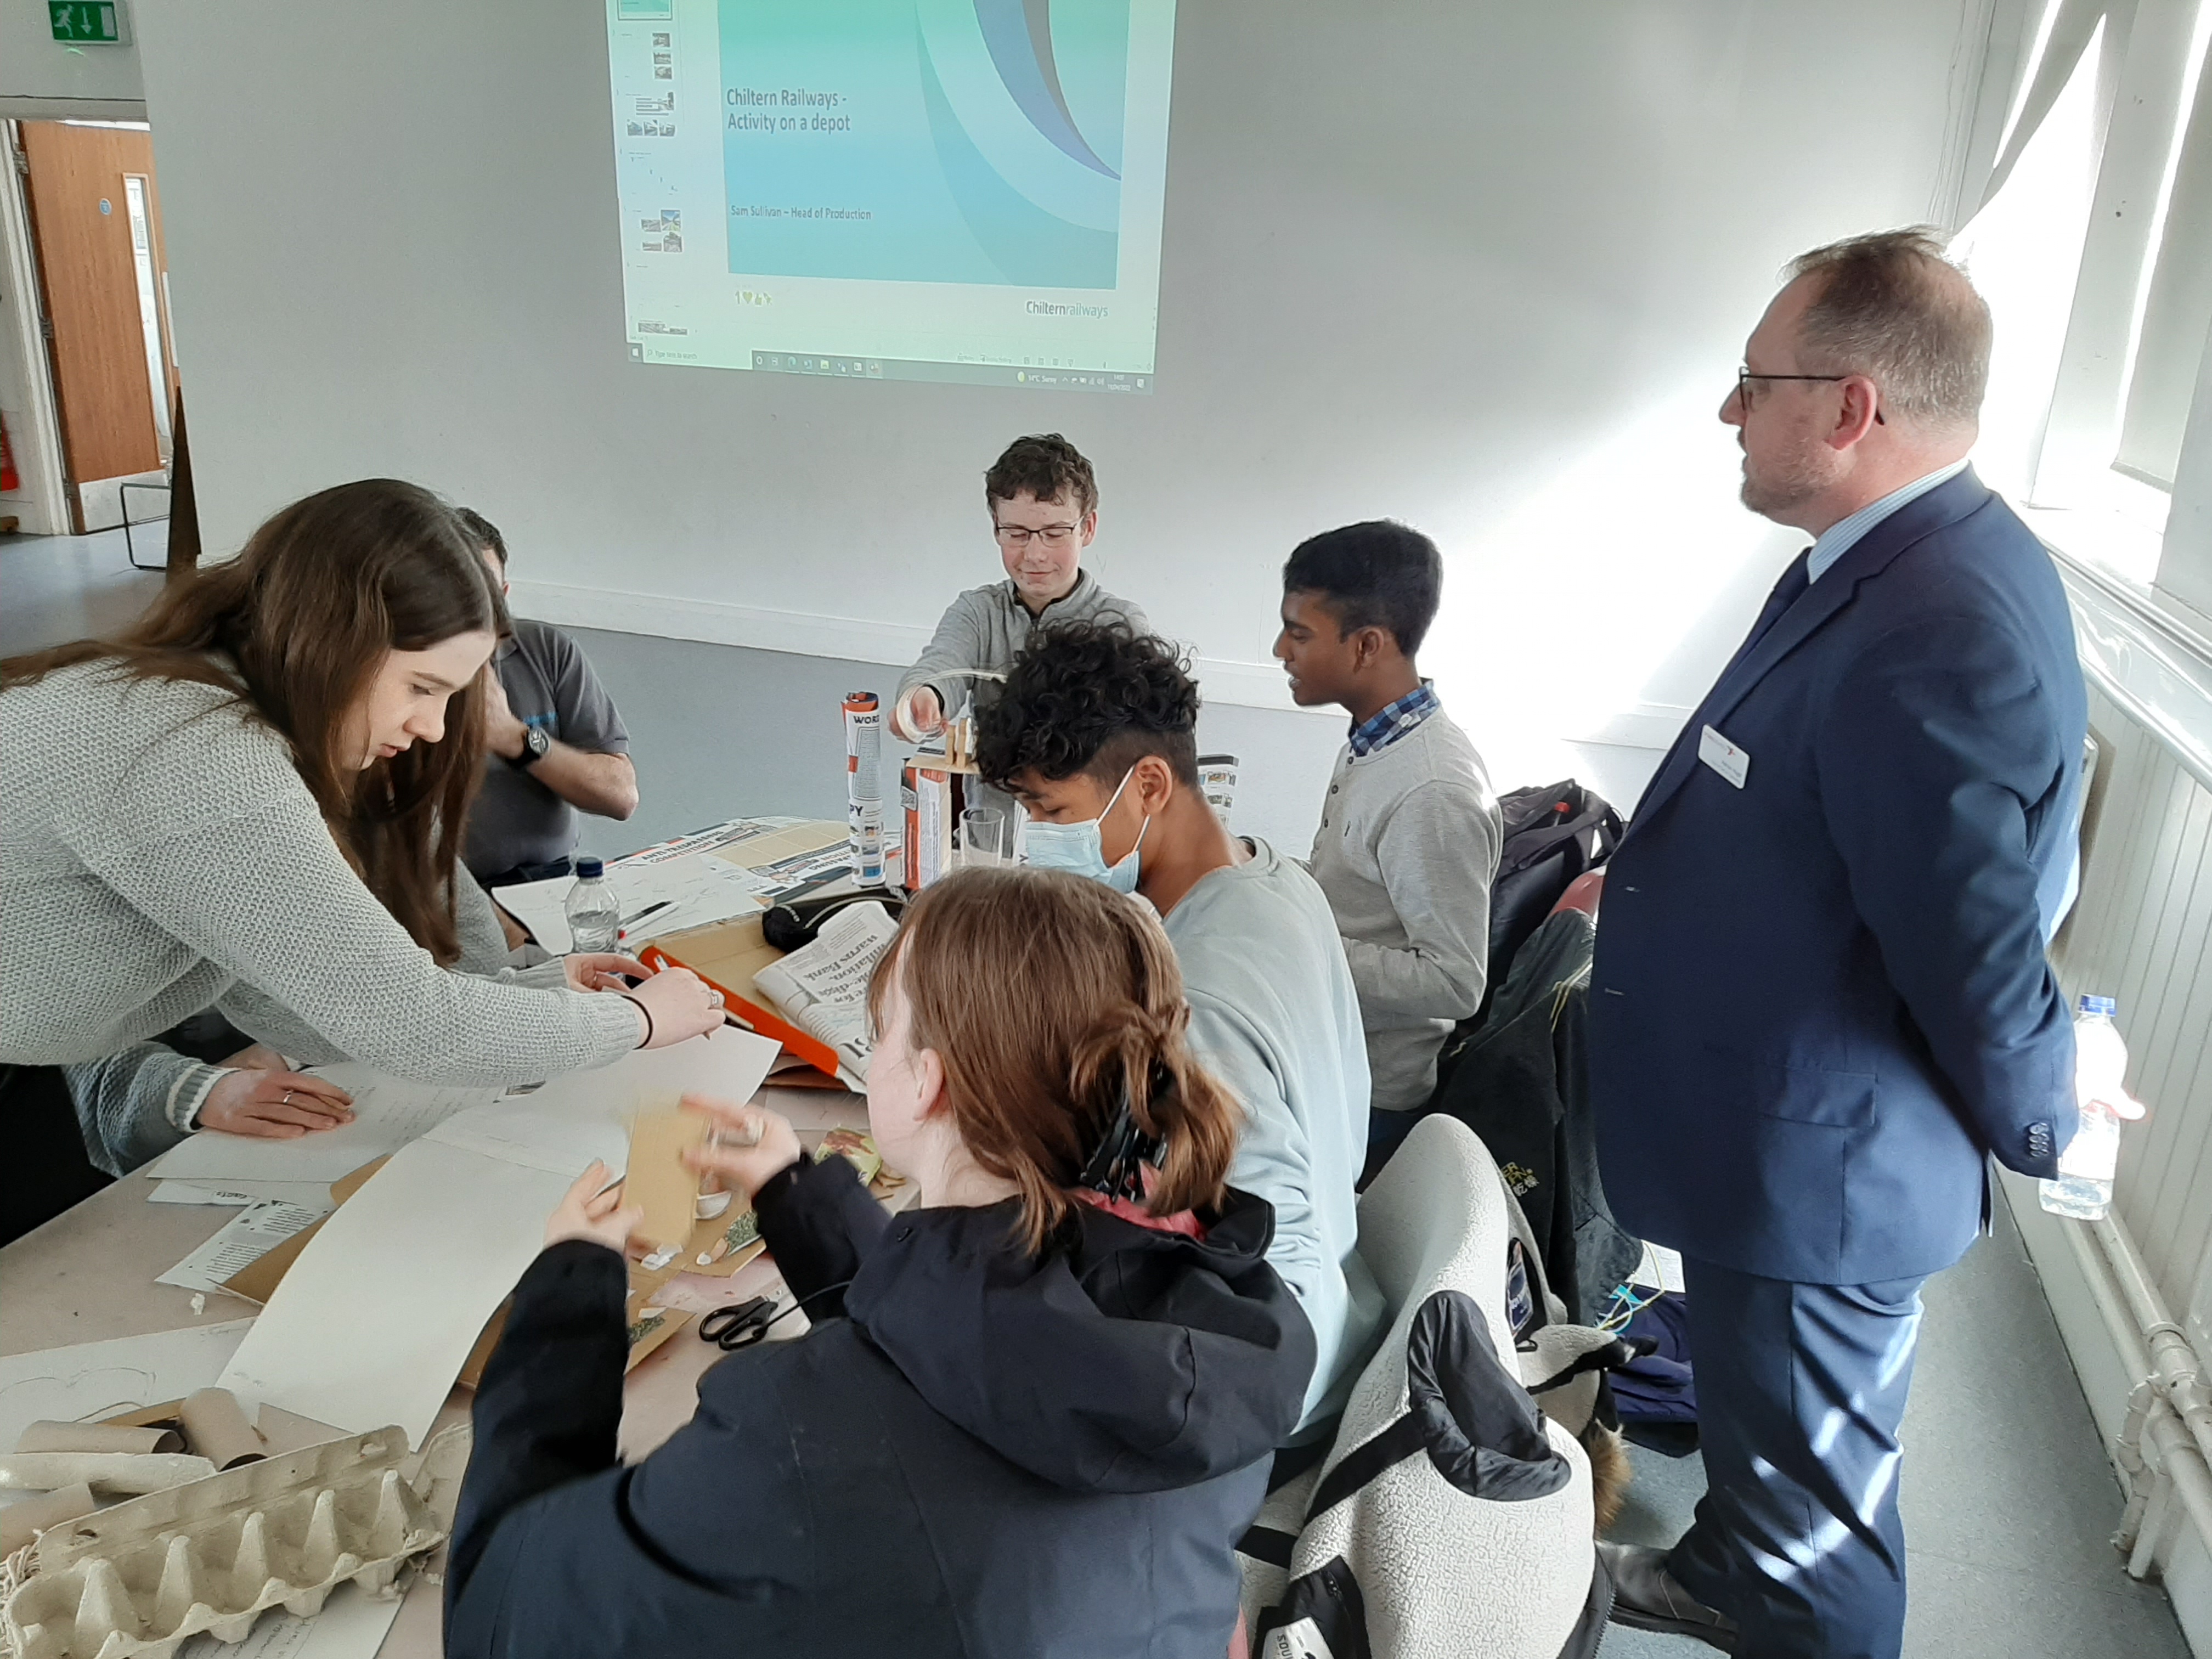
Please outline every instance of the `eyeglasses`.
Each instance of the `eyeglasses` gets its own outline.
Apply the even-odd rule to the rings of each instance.
[[[1740,368],[1735,394],[1739,406],[1747,413],[1751,405],[1750,384],[1754,381],[1840,382],[1856,377],[1847,374],[1758,374]],[[1878,407],[1874,416],[1877,423],[1886,424],[1886,418]]]
[[[1080,526],[1073,523],[1060,523],[1042,526],[1033,530],[1028,527],[1002,524],[994,525],[994,538],[1003,546],[1015,550],[1025,549],[1033,538],[1042,540],[1046,546],[1052,548],[1065,547],[1073,538]]]

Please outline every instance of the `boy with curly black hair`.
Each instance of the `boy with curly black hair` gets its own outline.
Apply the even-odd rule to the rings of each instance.
[[[1354,1185],[1366,1152],[1370,1085],[1359,1006],[1329,904],[1310,874],[1262,842],[1233,840],[1202,796],[1196,764],[1199,690],[1170,646],[1113,624],[1068,624],[1038,634],[1016,659],[1000,696],[978,718],[977,761],[986,781],[1009,792],[1025,811],[1024,853],[1030,864],[1069,870],[1142,896],[1161,914],[1183,970],[1194,1051],[1240,1098],[1248,1115],[1230,1181],[1273,1205],[1277,1228],[1268,1258],[1294,1290],[1314,1327],[1320,1353],[1300,1431],[1315,1432],[1337,1410],[1379,1335],[1386,1311],[1379,1288],[1355,1250]]]

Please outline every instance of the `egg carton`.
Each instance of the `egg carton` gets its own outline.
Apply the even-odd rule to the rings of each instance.
[[[32,1553],[28,1570],[0,1601],[0,1637],[19,1659],[170,1659],[186,1639],[204,1632],[228,1644],[242,1641],[262,1611],[280,1606],[297,1616],[313,1616],[338,1583],[352,1582],[371,1595],[387,1595],[404,1564],[445,1541],[440,1517],[406,1478],[407,1436],[395,1426],[274,1456],[100,1510],[46,1532]],[[427,1460],[416,1460],[421,1476],[435,1479]]]

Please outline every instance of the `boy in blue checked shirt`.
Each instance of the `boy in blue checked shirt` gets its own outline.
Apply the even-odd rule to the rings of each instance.
[[[1439,607],[1443,562],[1433,542],[1408,526],[1384,520],[1358,523],[1312,538],[1297,547],[1285,567],[1281,630],[1274,647],[1299,706],[1341,705],[1352,717],[1348,741],[1335,764],[1310,863],[1337,921],[1360,1005],[1372,1080],[1370,1146],[1382,1152],[1401,1138],[1434,1089],[1438,1052],[1455,1022],[1474,1013],[1485,992],[1492,885],[1502,836],[1499,809],[1481,758],[1419,672],[1414,657]]]

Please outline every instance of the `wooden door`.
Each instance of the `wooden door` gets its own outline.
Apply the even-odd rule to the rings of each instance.
[[[162,460],[134,253],[126,175],[146,179],[157,305],[162,289],[157,198],[153,195],[153,155],[149,136],[143,131],[27,120],[19,128],[29,171],[26,192],[50,327],[50,354],[75,529],[87,530],[83,491],[88,483],[160,471]],[[163,380],[172,378],[165,326],[162,331]]]

